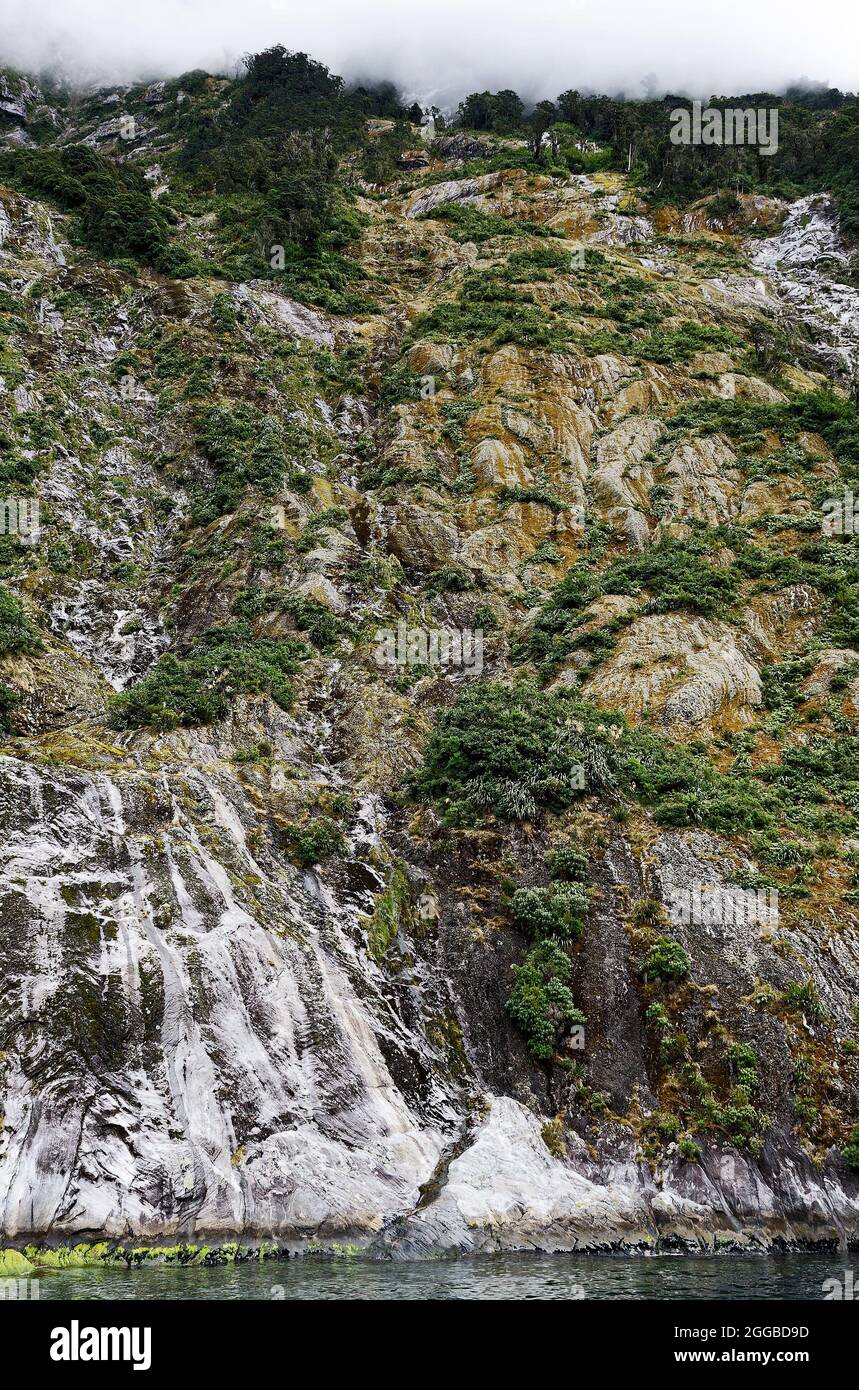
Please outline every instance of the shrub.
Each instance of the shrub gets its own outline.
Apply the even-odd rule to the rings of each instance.
[[[659,609],[689,608],[706,615],[719,614],[734,599],[737,587],[737,576],[732,570],[714,567],[687,542],[664,540],[644,552],[612,565],[601,577],[602,588],[604,593],[637,594],[644,588],[655,594]]]
[[[683,362],[704,349],[736,346],[738,342],[736,335],[725,329],[686,321],[678,330],[672,331],[657,330],[635,345],[636,356],[659,363]]]
[[[0,181],[11,184],[29,196],[48,199],[77,216],[80,239],[99,256],[138,260],[168,275],[192,274],[196,267],[185,251],[171,242],[170,226],[163,207],[152,199],[151,190],[140,169],[125,163],[116,163],[84,145],[74,144],[62,147],[14,149],[0,152]]]
[[[513,895],[511,906],[516,923],[530,935],[539,939],[554,938],[565,940],[578,940],[581,936],[589,899],[588,890],[578,883],[556,883],[550,888],[520,888]]]
[[[504,486],[498,494],[498,501],[502,504],[514,503],[537,504],[545,506],[557,514],[568,509],[569,505],[548,489],[541,486],[533,486],[523,487],[519,485]]]
[[[637,927],[654,926],[665,921],[666,915],[664,906],[660,900],[651,898],[637,899],[631,913],[633,922]]]
[[[252,406],[242,403],[235,407],[213,406],[204,411],[197,421],[196,442],[215,472],[214,484],[194,498],[191,517],[196,524],[205,524],[224,514],[235,510],[246,487],[255,485],[268,497],[276,496],[291,468],[281,427],[272,417],[264,416]]]
[[[856,1125],[852,1130],[850,1137],[847,1143],[841,1151],[843,1158],[849,1168],[854,1171],[859,1171],[859,1125]]]
[[[672,1025],[670,1017],[662,1004],[657,1002],[649,1004],[645,1012],[645,1017],[648,1023],[662,1033],[669,1031]]]
[[[185,658],[166,653],[136,686],[118,695],[111,702],[110,723],[121,730],[149,726],[164,732],[180,725],[190,726],[209,723],[225,715],[233,698],[238,692],[267,693],[281,708],[289,709],[294,693],[288,677],[300,668],[301,660],[308,655],[307,647],[293,639],[255,639],[247,624],[239,623],[209,630]]]
[[[814,979],[809,979],[802,983],[792,981],[785,991],[783,997],[784,1001],[789,1008],[802,1012],[813,1021],[818,1023],[824,1021],[827,1016],[827,1011],[821,1000]]]
[[[570,268],[570,255],[546,244],[517,251],[508,258],[505,269],[506,276],[512,283],[544,281],[551,280],[555,272],[568,272]]]
[[[654,1113],[648,1118],[647,1128],[653,1131],[662,1138],[670,1140],[675,1138],[680,1133],[682,1126],[680,1118],[672,1112],[659,1111]]]
[[[690,959],[687,953],[680,944],[666,937],[661,937],[648,950],[644,963],[644,971],[647,977],[668,981],[678,981],[689,975]]]
[[[426,581],[427,590],[431,593],[441,593],[448,592],[461,593],[473,588],[473,581],[466,572],[453,565],[447,565],[429,574]]]
[[[530,296],[518,292],[503,280],[484,273],[472,272],[466,276],[458,300],[440,304],[417,320],[410,330],[410,339],[428,338],[441,341],[476,342],[488,340],[493,348],[511,342],[530,348],[540,348],[552,351],[565,351],[569,345],[569,330],[548,311],[535,303]]]
[[[10,712],[20,702],[20,696],[4,682],[0,680],[0,734],[6,734],[11,732],[12,727],[8,717]]]
[[[656,823],[669,826],[701,826],[727,834],[742,830],[764,828],[772,823],[772,798],[750,777],[737,774],[722,776],[712,766],[704,752],[692,746],[671,746],[645,728],[630,731],[624,741],[621,759],[624,784],[639,801],[655,808]]]
[[[495,236],[532,237],[556,236],[560,234],[539,224],[520,221],[487,212],[475,206],[456,203],[446,203],[437,206],[424,216],[428,219],[445,221],[448,225],[449,234],[455,241],[481,243]]]
[[[289,613],[298,627],[307,634],[314,646],[324,652],[332,651],[339,640],[343,629],[340,622],[323,603],[315,599],[299,595],[289,595],[283,601],[283,609]]]
[[[604,724],[598,713],[566,692],[548,695],[529,683],[513,685],[478,680],[467,687],[453,706],[439,716],[426,748],[423,765],[412,781],[413,792],[444,807],[447,824],[465,824],[489,810],[502,819],[533,819],[543,807],[557,811],[570,805],[584,788],[592,791],[612,784],[614,751],[607,736],[608,724],[617,717],[606,715]]]
[[[285,833],[291,855],[303,867],[311,867],[323,859],[343,852],[346,848],[344,835],[336,823],[327,819],[319,818],[302,827],[292,826]]]
[[[566,841],[557,846],[546,855],[546,862],[551,878],[568,882],[578,882],[584,880],[588,863],[588,856],[582,847],[571,841]]]
[[[728,1049],[728,1059],[735,1071],[738,1085],[748,1091],[752,1091],[756,1089],[759,1080],[757,1068],[758,1064],[758,1058],[754,1049],[747,1044],[739,1043],[732,1043]]]
[[[533,948],[522,965],[513,967],[514,984],[507,1002],[507,1009],[513,1021],[524,1035],[529,1052],[537,1059],[547,1060],[551,1058],[559,1040],[571,1025],[585,1023],[585,1016],[577,1008],[567,984],[571,971],[571,965],[563,950],[553,941],[543,941]]]
[[[545,1122],[541,1129],[541,1136],[549,1152],[557,1159],[562,1160],[566,1158],[567,1154],[565,1139],[564,1119],[562,1115],[558,1115]]]
[[[19,601],[5,588],[0,587],[0,655],[34,652],[40,648],[41,644],[38,634]]]

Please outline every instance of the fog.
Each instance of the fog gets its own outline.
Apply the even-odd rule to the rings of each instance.
[[[49,0],[47,0],[0,0],[0,61],[33,72],[49,70],[77,81],[119,82],[178,74],[194,67],[231,74],[244,53],[278,42],[310,53],[347,78],[391,78],[409,98],[451,106],[470,90],[512,86],[528,99],[554,95],[569,87],[638,96],[680,92],[694,96],[780,89],[805,79],[856,91],[859,86],[859,7],[854,0],[726,0],[708,5],[651,0]]]

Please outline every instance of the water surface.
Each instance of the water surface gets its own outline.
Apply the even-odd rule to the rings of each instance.
[[[821,1300],[824,1280],[843,1277],[853,1262],[859,1284],[859,1258],[853,1256],[792,1255],[779,1258],[741,1256],[705,1257],[621,1257],[560,1254],[556,1255],[510,1255],[438,1261],[383,1263],[349,1259],[252,1263],[211,1268],[178,1268],[156,1265],[132,1271],[114,1268],[44,1272],[39,1278],[40,1299],[106,1300],[127,1299],[166,1300],[523,1300],[624,1299]]]

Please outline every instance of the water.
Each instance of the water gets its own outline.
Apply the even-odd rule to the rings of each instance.
[[[481,1257],[451,1261],[380,1263],[348,1259],[253,1263],[212,1268],[147,1267],[140,1269],[86,1269],[44,1273],[39,1277],[41,1299],[84,1300],[142,1299],[147,1300],[519,1300],[620,1299],[821,1300],[823,1280],[842,1277],[856,1256],[720,1257],[599,1257],[562,1254]]]

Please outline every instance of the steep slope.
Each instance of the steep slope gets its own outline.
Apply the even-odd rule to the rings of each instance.
[[[776,1247],[859,1240],[859,1065],[856,750],[859,566],[853,535],[825,533],[823,503],[849,487],[859,455],[857,412],[827,373],[853,356],[852,322],[787,287],[803,226],[776,201],[749,200],[747,221],[729,233],[699,210],[648,209],[617,174],[546,176],[511,164],[481,173],[449,139],[381,185],[361,183],[349,253],[365,303],[343,313],[295,299],[295,280],[193,273],[216,248],[217,215],[194,206],[169,219],[183,276],[86,249],[69,208],[0,186],[3,470],[10,495],[39,497],[39,542],[4,540],[0,673],[7,730],[2,750],[0,1226],[9,1245],[224,1243],[312,1250],[344,1240],[379,1255],[526,1248]],[[49,109],[64,141],[121,147],[104,103],[141,112],[129,158],[169,189],[175,93],[158,88]],[[434,660],[430,637],[441,629],[465,635],[470,655]],[[40,98],[29,85],[14,130]],[[743,237],[756,220],[774,240]]]

